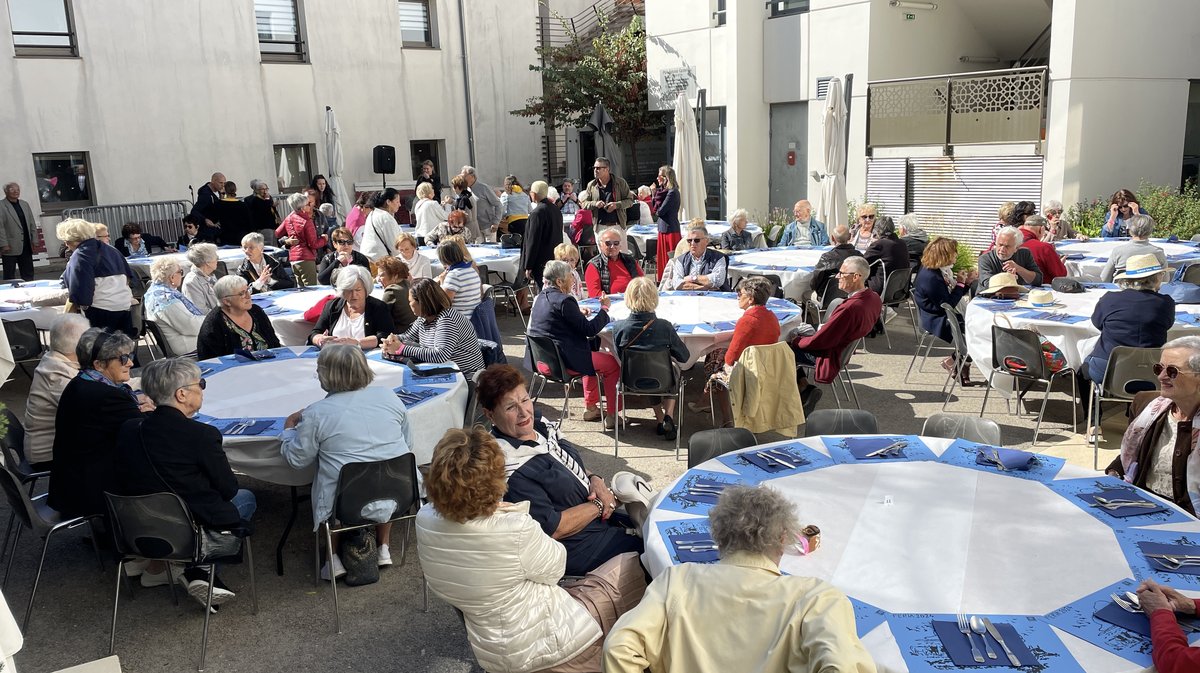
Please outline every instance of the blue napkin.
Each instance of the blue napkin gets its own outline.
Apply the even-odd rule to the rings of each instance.
[[[283,307],[279,306],[271,305],[267,305],[262,307],[264,311],[267,315],[279,315],[288,313],[292,312],[287,309]]]
[[[867,460],[897,458],[904,458],[904,452],[903,447],[884,456],[873,456],[869,458],[866,455],[897,443],[906,444],[905,440],[895,437],[849,437],[842,440],[842,445],[858,460]]]
[[[1136,543],[1139,549],[1143,554],[1173,554],[1195,556],[1200,556],[1200,547],[1192,545],[1182,545],[1140,541]],[[1200,565],[1188,565],[1175,570],[1169,569],[1150,558],[1145,558],[1146,562],[1150,568],[1156,571],[1200,576]]]
[[[751,450],[738,454],[739,458],[769,473],[775,473],[792,469],[772,460],[756,454],[761,452],[769,456],[773,455],[777,458],[796,467],[807,465],[809,461],[785,449],[776,448],[772,449]]]
[[[1133,632],[1145,637],[1149,638],[1151,634],[1151,627],[1149,618],[1143,613],[1129,613],[1111,601],[1103,607],[1093,613],[1093,617],[1100,620]]]
[[[715,504],[719,497],[719,493],[712,495],[701,495],[690,493],[689,488],[685,488],[679,495],[679,497],[693,502],[711,504]],[[713,487],[722,490],[731,485],[730,483],[714,479],[700,477],[686,486],[692,486]]]
[[[671,535],[668,538],[679,562],[684,563],[688,562],[701,563],[716,563],[719,559],[719,554],[717,550],[692,551],[677,548],[679,543],[705,543],[715,546],[710,534],[701,532]]]
[[[1023,317],[1034,320],[1039,320],[1064,323],[1069,324],[1074,324],[1088,320],[1090,319],[1085,316],[1070,315],[1058,313],[1033,311],[1028,311]]]
[[[1006,470],[1028,471],[1036,462],[1036,455],[1028,452],[1005,448],[980,445],[976,453],[976,464],[983,465],[995,466],[993,452]]]
[[[223,435],[235,436],[250,435],[257,435],[262,433],[274,425],[274,421],[270,420],[259,420],[249,424],[242,430],[233,435],[229,435],[229,431],[233,430],[244,422],[239,420],[229,423],[220,429]]]
[[[1158,505],[1158,503],[1141,497],[1131,489],[1115,488],[1092,493],[1080,493],[1075,495],[1090,505],[1095,503],[1095,497],[1099,496],[1108,500],[1137,500]],[[1114,517],[1122,518],[1165,511],[1165,507],[1160,505],[1154,508],[1136,507],[1123,507],[1112,509],[1101,507],[1090,508]]]
[[[721,321],[717,322],[706,323],[715,329],[723,331],[731,331],[735,329],[735,322],[731,321]]]
[[[438,395],[438,391],[422,389],[398,388],[394,391],[406,407],[412,407]]]
[[[1085,255],[1082,253],[1074,253],[1065,255],[1065,260],[1078,260],[1085,259]]]
[[[1011,667],[1010,662],[999,643],[989,634],[975,634],[971,636],[984,659],[984,663],[979,663],[974,660],[967,636],[960,631],[956,622],[939,620],[933,620],[932,624],[935,632],[941,641],[946,652],[957,667]],[[1023,667],[1037,665],[1038,661],[1025,644],[1015,628],[1008,623],[992,623]],[[985,645],[981,642],[981,638],[986,638],[991,644],[998,657],[994,660],[987,658]]]
[[[1082,287],[1087,290],[1100,289],[1112,290],[1117,289],[1117,285],[1114,283],[1081,283]]]
[[[1175,318],[1177,322],[1185,324],[1200,324],[1200,314],[1194,314],[1182,311],[1176,313]]]
[[[693,324],[680,324],[676,326],[676,332],[679,334],[692,334],[697,326]]]
[[[445,384],[452,383],[456,380],[457,374],[447,374],[428,376],[419,376],[414,374],[414,383],[427,384]]]

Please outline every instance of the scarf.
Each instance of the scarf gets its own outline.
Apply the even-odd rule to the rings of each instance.
[[[945,281],[949,287],[954,287],[957,283],[952,266],[945,266],[940,268],[941,273]]]
[[[1140,466],[1136,462],[1139,447],[1150,439],[1146,436],[1163,413],[1169,413],[1173,401],[1164,397],[1159,397],[1147,405],[1137,417],[1132,420],[1121,441],[1121,460],[1125,473],[1125,480],[1130,483],[1134,482]],[[1187,475],[1185,479],[1188,496],[1192,503],[1193,511],[1200,512],[1200,451],[1196,450],[1197,442],[1200,438],[1200,411],[1192,420],[1193,424],[1190,443],[1192,450],[1189,454],[1186,465]],[[1166,449],[1172,450],[1173,446]]]
[[[464,261],[450,266],[449,269],[452,270],[467,269],[473,267],[471,262]]]
[[[181,302],[186,309],[193,315],[204,315],[204,312],[199,309],[185,296],[179,291],[163,283],[157,282],[151,284],[144,297],[146,312],[155,319],[166,309],[177,302]]]
[[[515,446],[505,437],[495,437],[505,456],[505,468],[506,478],[510,477],[530,460],[539,455],[548,455],[570,472],[586,490],[590,490],[588,476],[582,465],[571,456],[559,443],[561,438],[558,425],[547,421],[542,421],[545,432],[537,432],[537,440],[532,443],[526,442]]]
[[[99,371],[92,368],[82,368],[78,376],[86,380],[94,382],[100,382],[112,387],[122,389],[135,403],[139,403],[136,395],[128,384],[118,384],[112,381]]]
[[[473,207],[473,203],[472,199],[473,195],[469,189],[464,189],[455,197],[452,208],[454,210],[471,210]]]

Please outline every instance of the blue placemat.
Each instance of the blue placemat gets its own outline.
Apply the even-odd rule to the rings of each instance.
[[[1176,323],[1188,325],[1200,325],[1200,314],[1194,314],[1183,311],[1177,311],[1175,317]]]
[[[1154,511],[1142,509],[1136,510],[1128,516],[1117,516],[1118,510],[1108,511],[1103,509],[1089,506],[1090,498],[1084,497],[1088,494],[1098,494],[1109,499],[1127,499],[1131,497],[1139,497],[1155,502],[1160,502],[1153,495],[1113,477],[1103,475],[1103,477],[1058,480],[1047,483],[1047,487],[1064,497],[1095,518],[1114,528],[1121,528],[1133,526],[1147,526],[1168,523],[1176,523],[1195,521],[1189,515],[1174,508],[1166,507]]]
[[[1001,471],[1027,471],[1037,465],[1037,454],[1025,451],[985,445],[977,445],[976,450],[976,464],[991,467]]]
[[[275,425],[275,420],[271,419],[251,420],[253,419],[240,419],[242,420],[224,421],[214,424],[221,432],[224,436],[248,436],[259,435],[264,433]]]
[[[689,470],[666,495],[657,507],[666,510],[696,514],[704,514],[716,503],[721,491],[729,486],[742,483],[737,476],[698,470]]]
[[[1028,310],[1018,316],[1026,319],[1069,324],[1075,324],[1089,320],[1089,316],[1083,316],[1034,310]]]
[[[1065,464],[1065,459],[1036,453],[1036,463],[1032,465],[1026,470],[1009,470],[1001,472],[994,466],[977,464],[978,447],[1001,448],[960,439],[952,443],[941,455],[937,460],[944,463],[1020,478],[1044,482],[1052,481]]]
[[[719,462],[731,468],[752,483],[757,483],[765,479],[780,475],[797,474],[833,465],[834,461],[819,452],[795,442],[784,444],[758,447],[724,455],[718,458]],[[775,462],[754,456],[754,452],[768,450],[774,453],[776,459],[786,461],[796,467],[786,468]],[[770,468],[764,467],[770,463]]]
[[[856,631],[860,638],[873,630],[885,621],[889,613],[875,606],[852,597],[849,597],[855,615]]]
[[[1179,553],[1190,548],[1189,555],[1200,555],[1200,533],[1187,533],[1171,531],[1162,531],[1130,526],[1123,528],[1114,528],[1114,532],[1134,577],[1139,580],[1148,579],[1183,590],[1200,591],[1200,567],[1186,567],[1178,571],[1169,571],[1161,565],[1146,558],[1145,553]]]
[[[707,520],[662,522],[657,524],[661,536],[675,563],[695,562],[700,563],[716,563],[719,559],[719,555],[716,549],[692,550],[684,548],[689,544],[714,546]]]
[[[414,384],[423,385],[441,385],[454,383],[459,376],[459,374],[443,374],[428,376],[420,376],[413,374],[407,380]]]
[[[1177,568],[1171,568],[1165,558],[1162,563],[1153,559],[1150,555],[1179,555],[1200,557],[1200,546],[1195,545],[1162,543],[1158,542],[1143,541],[1136,543],[1139,550],[1151,566],[1161,573],[1166,573],[1183,575],[1200,576],[1200,565],[1182,565]]]
[[[927,672],[959,669],[944,646],[934,627],[934,621],[955,621],[955,615],[913,614],[888,615],[887,622],[910,672]],[[1001,624],[1010,626],[1028,653],[1032,653],[1036,663],[1020,667],[1022,671],[1041,673],[1083,673],[1083,669],[1051,628],[1039,617],[978,614],[981,618],[987,615],[1007,639],[1007,629],[1001,629]],[[994,665],[1009,668],[1007,658],[998,647]],[[971,667],[984,667],[969,659]],[[1010,647],[1017,653],[1014,642],[1010,642]],[[960,634],[964,646],[967,640]]]
[[[1080,283],[1085,290],[1113,290],[1117,289],[1117,285],[1113,283],[1089,282]]]
[[[407,408],[412,408],[422,403],[439,395],[440,391],[420,388],[414,388],[398,387],[393,390]]]
[[[971,303],[981,308],[993,312],[1025,311],[1025,309],[1016,305],[1015,301],[1003,301],[980,299],[976,299]]]
[[[937,460],[936,455],[915,435],[888,435],[882,436],[838,437],[823,437],[822,441],[826,447],[832,460],[838,463]],[[896,443],[903,443],[902,454],[897,456],[878,457],[866,458],[867,454]]]
[[[1147,667],[1152,664],[1150,639],[1136,632],[1097,618],[1095,613],[1112,604],[1111,593],[1122,594],[1127,591],[1135,591],[1140,582],[1128,578],[1098,590],[1071,603],[1049,613],[1043,619],[1049,624],[1108,652],[1123,658],[1139,666]]]
[[[944,620],[934,619],[931,625],[952,662],[958,667],[1011,667],[1010,661],[999,642],[988,633],[980,634],[972,632],[971,638],[985,661],[981,664],[974,660],[970,644],[966,635],[962,633],[955,620]],[[1036,666],[1038,662],[1014,627],[1006,622],[997,622],[993,619],[993,625],[1003,638],[1009,649],[1018,660],[1022,666]],[[994,660],[987,657],[986,644],[990,644],[997,656]]]

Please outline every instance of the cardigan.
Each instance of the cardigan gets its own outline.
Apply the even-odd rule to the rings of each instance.
[[[381,299],[368,295],[365,299],[363,314],[364,321],[363,325],[364,337],[376,336],[380,344],[396,330],[392,316],[392,309]],[[347,301],[341,297],[336,297],[326,303],[307,340],[308,345],[312,345],[314,337],[327,333],[331,333],[343,313]]]
[[[946,313],[941,306],[942,302],[956,307],[968,290],[965,286],[957,284],[952,288],[948,286],[940,269],[921,268],[918,272],[913,288],[914,303],[917,305],[921,327],[942,341],[948,343],[952,343],[952,334],[951,327],[948,323]]]
[[[657,230],[659,234],[670,233],[680,233],[681,227],[678,217],[681,203],[679,191],[673,188],[655,192],[655,198],[658,199],[661,192],[661,201],[657,206]]]
[[[227,327],[223,310],[219,306],[209,312],[201,326],[197,341],[197,359],[202,360],[232,354],[242,348],[241,339],[235,332]],[[257,305],[252,305],[248,311],[253,321],[252,329],[267,341],[267,348],[278,348],[281,344],[265,311]]]
[[[1019,230],[1026,240],[1021,246],[1031,251],[1038,268],[1042,271],[1044,284],[1050,284],[1055,278],[1067,276],[1068,272],[1054,245],[1041,240],[1029,230],[1023,227]]]
[[[259,275],[248,258],[244,259],[237,269],[236,273],[248,282],[252,294],[264,291],[290,289],[295,286],[293,280],[284,269],[282,262],[268,254],[263,254],[263,261],[271,270],[271,285],[262,287],[258,281]]]
[[[753,305],[744,311],[743,316],[736,322],[731,341],[725,352],[724,363],[728,366],[733,366],[746,347],[772,344],[779,341],[781,330],[778,318],[764,305]]]
[[[395,332],[400,333],[406,332],[417,318],[409,304],[410,281],[406,280],[399,283],[393,283],[384,288],[382,301],[390,307]]]
[[[80,372],[78,363],[51,349],[41,359],[34,370],[27,398],[24,419],[24,453],[29,462],[34,464],[52,461],[57,410],[62,393],[71,380]]]
[[[824,324],[812,335],[798,338],[793,344],[797,349],[816,355],[815,374],[817,382],[827,384],[832,382],[841,369],[841,353],[848,345],[868,334],[882,313],[882,301],[879,295],[868,287],[851,295],[835,308]]]
[[[592,352],[588,340],[598,335],[609,322],[608,312],[602,308],[588,317],[584,316],[576,299],[551,285],[543,287],[538,300],[533,303],[527,332],[530,336],[545,337],[555,342],[559,348],[565,367],[585,376],[595,375],[592,359]]]
[[[1101,331],[1092,353],[1086,357],[1089,378],[1099,384],[1102,380],[1111,351],[1117,346],[1129,346],[1143,348],[1157,348],[1166,343],[1168,331],[1173,327],[1175,320],[1175,301],[1172,297],[1150,290],[1125,289],[1104,294],[1097,303],[1091,318],[1092,324]]]
[[[475,372],[486,367],[478,338],[468,318],[454,308],[447,308],[431,320],[419,317],[412,324],[409,329],[398,337],[403,343],[398,354],[421,362],[453,362],[469,381]]]

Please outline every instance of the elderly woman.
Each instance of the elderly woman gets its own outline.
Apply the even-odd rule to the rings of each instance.
[[[1131,217],[1138,214],[1148,215],[1147,211],[1140,206],[1134,193],[1127,189],[1120,189],[1111,196],[1109,210],[1101,230],[1101,238],[1120,238],[1128,236],[1128,227]]]
[[[464,613],[470,644],[480,664],[488,671],[601,671],[600,655],[605,634],[619,616],[635,604],[645,590],[644,577],[634,554],[620,554],[579,582],[560,585],[569,555],[562,544],[550,538],[530,514],[532,502],[502,502],[506,489],[506,457],[498,442],[478,427],[471,430],[449,430],[435,448],[426,486],[431,504],[419,510],[416,522],[418,553],[431,591]],[[466,556],[478,559],[468,567],[457,560]]]
[[[156,258],[150,266],[151,283],[144,296],[145,317],[157,324],[166,340],[169,351],[176,354],[191,353],[195,351],[198,336],[206,314],[178,289],[183,277],[178,262],[170,256]]]
[[[658,290],[653,280],[644,276],[632,280],[623,296],[630,313],[629,317],[613,324],[613,338],[618,357],[623,358],[625,350],[642,351],[669,351],[673,359],[683,364],[690,356],[689,350],[679,337],[671,321],[658,319],[655,313],[659,300]],[[677,400],[673,398],[657,398],[662,401],[653,405],[656,422],[656,433],[667,440],[676,440],[677,428],[674,417]]]
[[[865,253],[870,246],[874,239],[874,223],[878,217],[877,206],[872,203],[864,203],[856,209],[857,227],[851,242],[856,250]]]
[[[887,216],[876,219],[873,230],[875,239],[869,246],[864,255],[870,264],[878,260],[883,260],[884,275],[873,274],[868,284],[876,293],[882,296],[887,275],[900,269],[907,273],[911,270],[908,246],[897,235],[893,219]]]
[[[526,222],[530,212],[532,203],[516,175],[509,175],[505,177],[503,191],[500,197],[502,220],[501,219],[502,233],[512,233],[523,234]]]
[[[33,374],[26,400],[24,419],[24,453],[34,471],[48,471],[52,467],[56,417],[60,398],[64,389],[77,375],[80,368],[76,348],[81,336],[90,326],[86,318],[78,314],[68,313],[54,317],[49,332],[49,349],[39,361]]]
[[[1149,242],[1149,240],[1157,223],[1148,215],[1133,215],[1128,220],[1127,231],[1131,240],[1117,246],[1111,251],[1109,259],[1102,271],[1101,276],[1102,282],[1112,282],[1118,273],[1125,271],[1128,260],[1135,256],[1144,255],[1154,255],[1163,269],[1167,267],[1167,259],[1164,249]]]
[[[317,461],[318,471],[312,486],[314,531],[332,516],[340,471],[348,463],[383,461],[412,451],[413,444],[411,430],[405,407],[389,387],[370,387],[374,375],[361,349],[351,344],[332,343],[321,350],[317,360],[317,377],[327,396],[286,417],[282,439],[281,454],[293,468],[302,469]],[[376,528],[378,544],[378,566],[392,565],[389,547],[391,524],[386,522],[390,514]],[[321,579],[341,577],[346,572],[338,556],[334,554],[321,570]],[[335,536],[333,548],[337,549]]]
[[[251,232],[243,236],[240,243],[246,257],[235,272],[247,281],[253,294],[265,291],[288,289],[295,287],[292,279],[284,269],[282,263],[273,257],[265,254],[265,239],[261,233]]]
[[[402,199],[400,192],[392,188],[387,188],[376,195],[373,203],[374,207],[363,226],[359,251],[373,262],[384,256],[393,254],[392,244],[401,232],[400,227],[395,218],[395,214],[400,208]]]
[[[1196,451],[1197,437],[1192,430],[1200,421],[1200,336],[1186,336],[1163,343],[1160,361],[1152,367],[1160,385],[1160,391],[1138,393],[1130,409],[1131,421],[1121,441],[1121,455],[1106,468],[1108,473],[1171,501],[1194,516],[1200,511],[1200,451]]]
[[[748,347],[773,344],[779,341],[781,331],[778,318],[765,306],[773,293],[773,287],[769,281],[759,276],[751,276],[742,281],[736,289],[738,304],[743,313],[736,323],[730,344],[726,349],[719,349],[707,355],[704,366],[706,374],[717,379],[719,385],[713,386],[709,383],[716,407],[722,413],[722,427],[731,421],[728,415],[728,392],[726,384],[730,372],[744,350]],[[696,412],[709,411],[702,403],[691,406]]]
[[[1064,206],[1059,200],[1047,200],[1042,207],[1042,214],[1049,223],[1046,240],[1050,242],[1071,239],[1086,241],[1088,237],[1075,229],[1068,220],[1064,218]]]
[[[452,236],[463,236],[464,240],[472,235],[469,230],[468,210],[453,210],[447,216],[446,221],[440,223],[424,240],[435,245]]]
[[[463,248],[453,241],[442,241],[438,247],[438,257],[444,269],[443,273],[438,277],[443,289],[452,302],[452,306],[469,319],[482,300],[482,282],[478,273],[471,261],[465,257]]]
[[[451,178],[451,185],[454,195],[451,204],[451,210],[447,217],[447,222],[454,216],[454,212],[462,212],[461,220],[457,220],[459,228],[466,229],[464,234],[469,240],[482,242],[484,238],[477,222],[477,216],[474,206],[474,198],[466,179],[463,175],[457,175]],[[433,234],[434,238],[426,238],[426,242],[437,243],[438,232],[444,229],[447,223],[443,222]],[[491,224],[487,224],[489,229],[487,233],[491,233]]]
[[[914,213],[907,213],[899,218],[896,223],[896,231],[901,241],[905,243],[909,254],[910,266],[914,272],[921,267],[921,258],[930,241],[929,234],[922,229],[918,216]]]
[[[184,251],[191,246],[197,243],[206,242],[215,242],[215,239],[207,232],[207,228],[202,227],[203,223],[201,216],[195,215],[189,213],[182,218],[184,233],[178,237],[176,245],[180,251]],[[202,228],[206,231],[200,231]]]
[[[323,257],[318,265],[317,274],[318,282],[323,285],[333,285],[339,271],[351,265],[355,265],[370,270],[371,266],[371,260],[361,253],[354,249],[354,238],[348,228],[339,227],[330,232],[330,238],[334,248]]]
[[[918,310],[921,327],[927,332],[945,343],[952,343],[952,327],[947,321],[947,315],[941,304],[957,305],[968,292],[970,285],[978,279],[978,271],[973,269],[954,272],[953,266],[957,258],[958,244],[953,238],[937,238],[926,247],[921,259],[921,266],[913,286],[913,297]],[[956,356],[950,355],[941,363],[947,371],[954,371]],[[965,384],[969,368],[962,368],[962,377]]]
[[[287,216],[275,230],[276,237],[280,239],[287,238],[294,241],[289,249],[289,259],[298,285],[302,287],[317,284],[316,260],[318,251],[328,243],[324,236],[318,236],[313,219],[314,202],[316,197],[304,192],[299,192],[288,196],[287,203],[292,212]]]
[[[477,336],[470,321],[459,312],[451,307],[450,299],[437,283],[431,279],[423,278],[413,281],[409,293],[409,305],[417,318],[405,333],[388,336],[383,347],[386,355],[411,359],[418,362],[453,362],[466,378],[470,379],[475,372],[483,368],[485,364]]]
[[[377,262],[378,275],[377,280],[384,289],[382,300],[390,309],[396,332],[404,332],[408,330],[416,319],[409,302],[409,293],[411,278],[407,265],[395,257],[387,256]]]
[[[421,182],[416,189],[416,195],[419,199],[414,209],[415,230],[416,236],[423,238],[429,237],[437,227],[445,218],[445,211],[437,199],[433,185],[429,182]]]
[[[153,248],[157,247],[160,252],[167,250],[167,242],[160,237],[149,234],[144,234],[140,226],[134,222],[127,222],[121,229],[122,236],[117,242],[115,247],[126,257],[146,257],[153,253]]]
[[[834,671],[841,673],[875,673],[877,667],[857,636],[854,609],[845,594],[824,580],[782,573],[779,566],[785,552],[795,547],[802,529],[794,505],[782,493],[764,485],[756,487],[732,486],[724,490],[709,514],[710,530],[721,559],[717,564],[687,563],[669,567],[651,585],[641,602],[620,619],[605,641],[604,670],[608,673],[631,673],[675,671]],[[728,624],[737,624],[738,647],[728,647]],[[712,619],[697,619],[696,615],[713,615]]]
[[[71,302],[82,310],[93,326],[118,330],[134,339],[137,335],[132,322],[131,306],[133,297],[129,284],[130,279],[137,279],[125,259],[116,249],[101,242],[97,237],[97,225],[81,219],[67,219],[57,225],[56,234],[70,252],[63,278]]]
[[[586,288],[577,270],[580,262],[580,256],[579,249],[574,245],[568,242],[557,244],[554,249],[554,259],[565,262],[571,267],[572,281],[571,289],[569,293],[578,300],[582,300],[586,298]],[[545,284],[544,278],[542,283]]]
[[[676,256],[671,265],[671,285],[666,289],[691,290],[727,290],[729,285],[728,268],[728,258],[717,250],[709,249],[709,234],[702,221],[692,220],[684,240],[688,245],[688,253]]]
[[[341,296],[326,303],[308,339],[310,344],[319,347],[332,343],[355,345],[365,349],[375,348],[394,331],[391,309],[380,299],[369,295],[374,286],[369,271],[360,266],[354,265],[345,268],[338,276],[335,287]]]
[[[218,280],[214,289],[220,305],[208,313],[201,326],[197,341],[197,356],[199,360],[233,354],[239,351],[252,352],[281,346],[268,316],[261,307],[254,304],[246,280],[238,276],[230,275]]]
[[[537,415],[521,374],[509,365],[491,365],[479,378],[477,389],[478,402],[493,425],[492,432],[505,454],[505,469],[508,480],[504,500],[513,503],[529,502],[529,513],[546,533],[566,546],[566,574],[580,575],[595,569],[618,554],[642,551],[642,538],[632,534],[633,522],[628,516],[615,511],[619,503],[601,476],[589,472],[583,464],[578,447],[560,436],[557,426],[546,423]]]
[[[81,371],[64,388],[57,408],[48,504],[65,517],[103,514],[106,510],[102,493],[114,482],[114,454],[118,432],[125,421],[141,417],[143,412],[153,409],[153,404],[135,394],[128,384],[133,363],[134,341],[124,334],[93,327],[82,334],[75,350]]]
[[[395,245],[397,253],[395,257],[398,261],[403,262],[408,268],[410,276],[415,279],[420,278],[433,278],[431,261],[419,253],[416,237],[406,232],[396,236]]]
[[[192,267],[184,277],[182,284],[182,292],[196,307],[205,312],[210,311],[218,305],[217,298],[213,289],[217,279],[215,273],[219,262],[216,245],[209,243],[198,243],[190,247],[185,254]]]
[[[1175,302],[1172,297],[1158,292],[1166,270],[1154,254],[1132,256],[1128,259],[1125,270],[1114,278],[1120,291],[1105,293],[1098,301],[1092,315],[1092,323],[1101,333],[1092,352],[1086,359],[1082,373],[1097,384],[1101,383],[1111,351],[1117,346],[1127,346],[1143,348],[1158,348],[1167,341],[1167,335],[1175,321]]]
[[[527,333],[531,336],[549,338],[557,345],[565,366],[569,371],[583,376],[582,383],[586,409],[583,419],[588,422],[602,419],[599,407],[601,395],[600,387],[603,383],[606,408],[604,428],[613,429],[616,422],[616,383],[620,370],[619,362],[610,354],[592,350],[589,343],[609,322],[608,309],[611,303],[607,295],[599,296],[600,310],[592,316],[584,312],[571,292],[573,280],[570,266],[563,262],[556,260],[547,263],[543,271],[544,286],[533,306]],[[549,371],[547,363],[536,362],[538,369],[544,373]]]
[[[728,218],[729,228],[721,235],[718,247],[723,250],[734,251],[742,251],[756,248],[753,242],[754,235],[746,230],[749,214],[747,210],[740,208],[732,212]]]
[[[251,228],[265,237],[272,236],[281,221],[270,192],[270,187],[267,182],[256,179],[251,181],[250,186],[252,194],[243,200],[248,206],[250,217]]]

